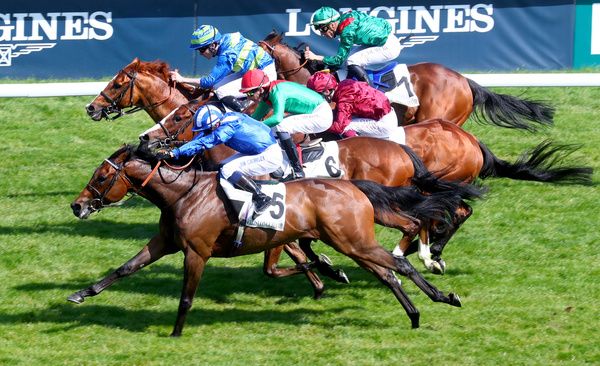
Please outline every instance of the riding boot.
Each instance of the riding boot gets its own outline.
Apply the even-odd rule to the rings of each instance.
[[[298,152],[295,145],[292,140],[291,136],[287,133],[277,132],[282,147],[287,155],[294,172],[294,176],[297,180],[305,177],[304,171],[299,159]]]
[[[259,186],[250,178],[238,172],[236,172],[228,179],[234,186],[242,190],[252,193],[252,199],[254,203],[254,210],[257,216],[258,215],[262,214],[269,206],[272,198],[265,194],[261,191]]]
[[[374,87],[372,81],[363,67],[356,65],[350,65],[347,67],[348,73],[347,78],[349,79],[353,77],[357,80],[366,82],[372,87]]]
[[[236,112],[241,112],[244,110],[244,106],[236,97],[232,96],[226,96],[220,99],[220,101],[228,108]]]

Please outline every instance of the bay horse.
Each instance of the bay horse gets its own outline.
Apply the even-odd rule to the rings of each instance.
[[[474,81],[442,65],[433,63],[420,63],[408,66],[414,90],[420,102],[418,107],[407,108],[394,104],[400,125],[419,123],[431,119],[440,118],[462,126],[469,117],[481,123],[485,122],[502,127],[536,131],[539,126],[550,126],[553,122],[554,108],[542,102],[518,98],[510,95],[495,93],[479,85]],[[305,62],[303,51],[292,48],[282,42],[283,35],[273,31],[258,44],[274,58],[279,78],[305,84],[310,76],[324,66],[314,61]]]
[[[405,148],[391,141],[362,137],[338,140],[340,167],[346,172],[344,179],[366,179],[388,186],[403,186],[420,183],[413,177],[423,175],[425,171],[434,172],[440,179],[471,184],[477,178],[497,177],[553,183],[590,184],[592,169],[587,167],[571,166],[561,166],[562,160],[574,149],[570,146],[553,144],[547,141],[541,143],[533,149],[522,153],[520,158],[513,163],[500,159],[473,135],[454,124],[440,119],[436,119],[404,127],[407,146],[415,152],[418,157],[413,159]],[[174,110],[156,125],[140,135],[141,143],[150,146],[154,144],[165,146],[161,141],[188,141],[192,139],[191,123],[193,114],[204,102],[191,101]],[[427,247],[427,243],[401,243],[395,254],[409,254],[419,248],[419,256],[429,270],[434,273],[444,273],[446,265],[441,257],[443,249],[453,235],[472,213],[472,208],[464,202],[456,213],[454,223],[442,234],[432,230],[430,234],[431,248]],[[213,163],[208,169],[217,169],[218,163],[235,152],[222,144],[205,152],[202,160]],[[274,273],[281,249],[275,249],[266,253],[265,270]]]
[[[401,230],[409,235],[414,235],[418,229],[419,221],[405,214],[418,212],[442,219],[446,211],[461,199],[457,196],[425,196],[410,188],[389,188],[367,181],[355,181],[324,179],[304,179],[287,183],[285,227],[283,231],[247,227],[243,236],[243,245],[237,249],[233,244],[237,225],[237,217],[218,182],[217,172],[204,172],[193,169],[176,172],[166,169],[159,170],[160,164],[129,146],[124,146],[115,152],[98,167],[87,185],[71,205],[74,215],[82,220],[101,208],[122,200],[128,192],[134,192],[147,199],[161,210],[159,233],[152,238],[140,252],[116,270],[95,284],[70,295],[67,300],[81,304],[87,297],[97,295],[120,278],[127,276],[169,254],[182,251],[184,255],[183,287],[175,323],[171,336],[180,336],[206,263],[212,257],[229,257],[257,253],[299,239],[320,240],[353,260],[376,277],[391,290],[405,310],[414,329],[419,326],[419,313],[394,275],[394,271],[409,278],[434,301],[461,307],[460,297],[452,293],[445,295],[422,277],[404,256],[395,256],[380,245],[375,238],[375,222]],[[396,202],[403,202],[402,210]]]

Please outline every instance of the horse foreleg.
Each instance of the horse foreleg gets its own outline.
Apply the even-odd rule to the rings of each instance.
[[[279,278],[304,273],[307,277],[313,288],[314,292],[314,298],[318,299],[322,296],[324,289],[324,285],[318,276],[310,268],[310,266],[307,262],[307,258],[305,254],[295,242],[264,251],[265,255],[264,259],[263,268],[264,273],[273,278]],[[277,266],[282,250],[285,250],[286,254],[296,263],[295,267],[279,269]]]
[[[151,239],[149,243],[136,255],[116,270],[98,282],[91,286],[82,290],[76,292],[69,296],[66,300],[79,304],[85,301],[85,297],[96,296],[119,279],[130,275],[136,272],[140,269],[156,261],[165,255],[174,253],[179,250],[175,247],[166,244],[164,239],[159,234]]]
[[[195,294],[207,260],[203,258],[193,250],[190,247],[185,251],[184,268],[184,272],[183,287],[180,299],[177,316],[174,328],[171,334],[172,337],[177,337],[181,335],[187,314],[192,305]]]
[[[331,278],[338,282],[347,284],[350,282],[345,272],[341,269],[335,269],[332,267],[332,263],[328,257],[324,255],[318,256],[312,249],[311,245],[312,239],[299,239],[299,244],[301,249],[311,262],[311,267],[316,267],[321,274]]]
[[[418,245],[418,256],[422,261],[427,269],[432,273],[437,274],[443,274],[445,268],[439,263],[433,260],[432,255],[430,249],[430,237],[429,228],[425,227],[420,230]]]

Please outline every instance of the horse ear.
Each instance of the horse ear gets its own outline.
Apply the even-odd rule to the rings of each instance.
[[[138,57],[135,57],[133,61],[132,60],[132,64],[139,64],[140,60]]]

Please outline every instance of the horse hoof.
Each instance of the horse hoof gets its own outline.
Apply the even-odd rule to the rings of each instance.
[[[68,301],[78,304],[80,304],[84,302],[84,297],[77,293],[74,293],[67,298]]]
[[[346,284],[348,284],[350,283],[349,279],[343,270],[339,269],[337,275],[338,273],[339,280],[338,278],[338,282]]]
[[[332,263],[332,262],[329,257],[324,254],[320,254],[319,259],[322,262],[330,266],[334,265]]]
[[[450,301],[450,305],[458,307],[462,307],[462,304],[460,298],[457,294],[451,293],[449,295]]]
[[[313,298],[316,300],[320,300],[318,299],[322,298],[324,291],[324,287],[317,289],[314,290],[314,293]]]
[[[412,329],[414,329],[419,328],[420,324],[419,323],[419,317],[420,317],[419,313],[415,313],[417,314],[413,314],[409,315],[409,316],[411,320],[411,325]]]
[[[445,268],[438,262],[434,262],[436,261],[432,262],[430,266],[428,267],[431,273],[439,275],[443,275],[445,270]]]

